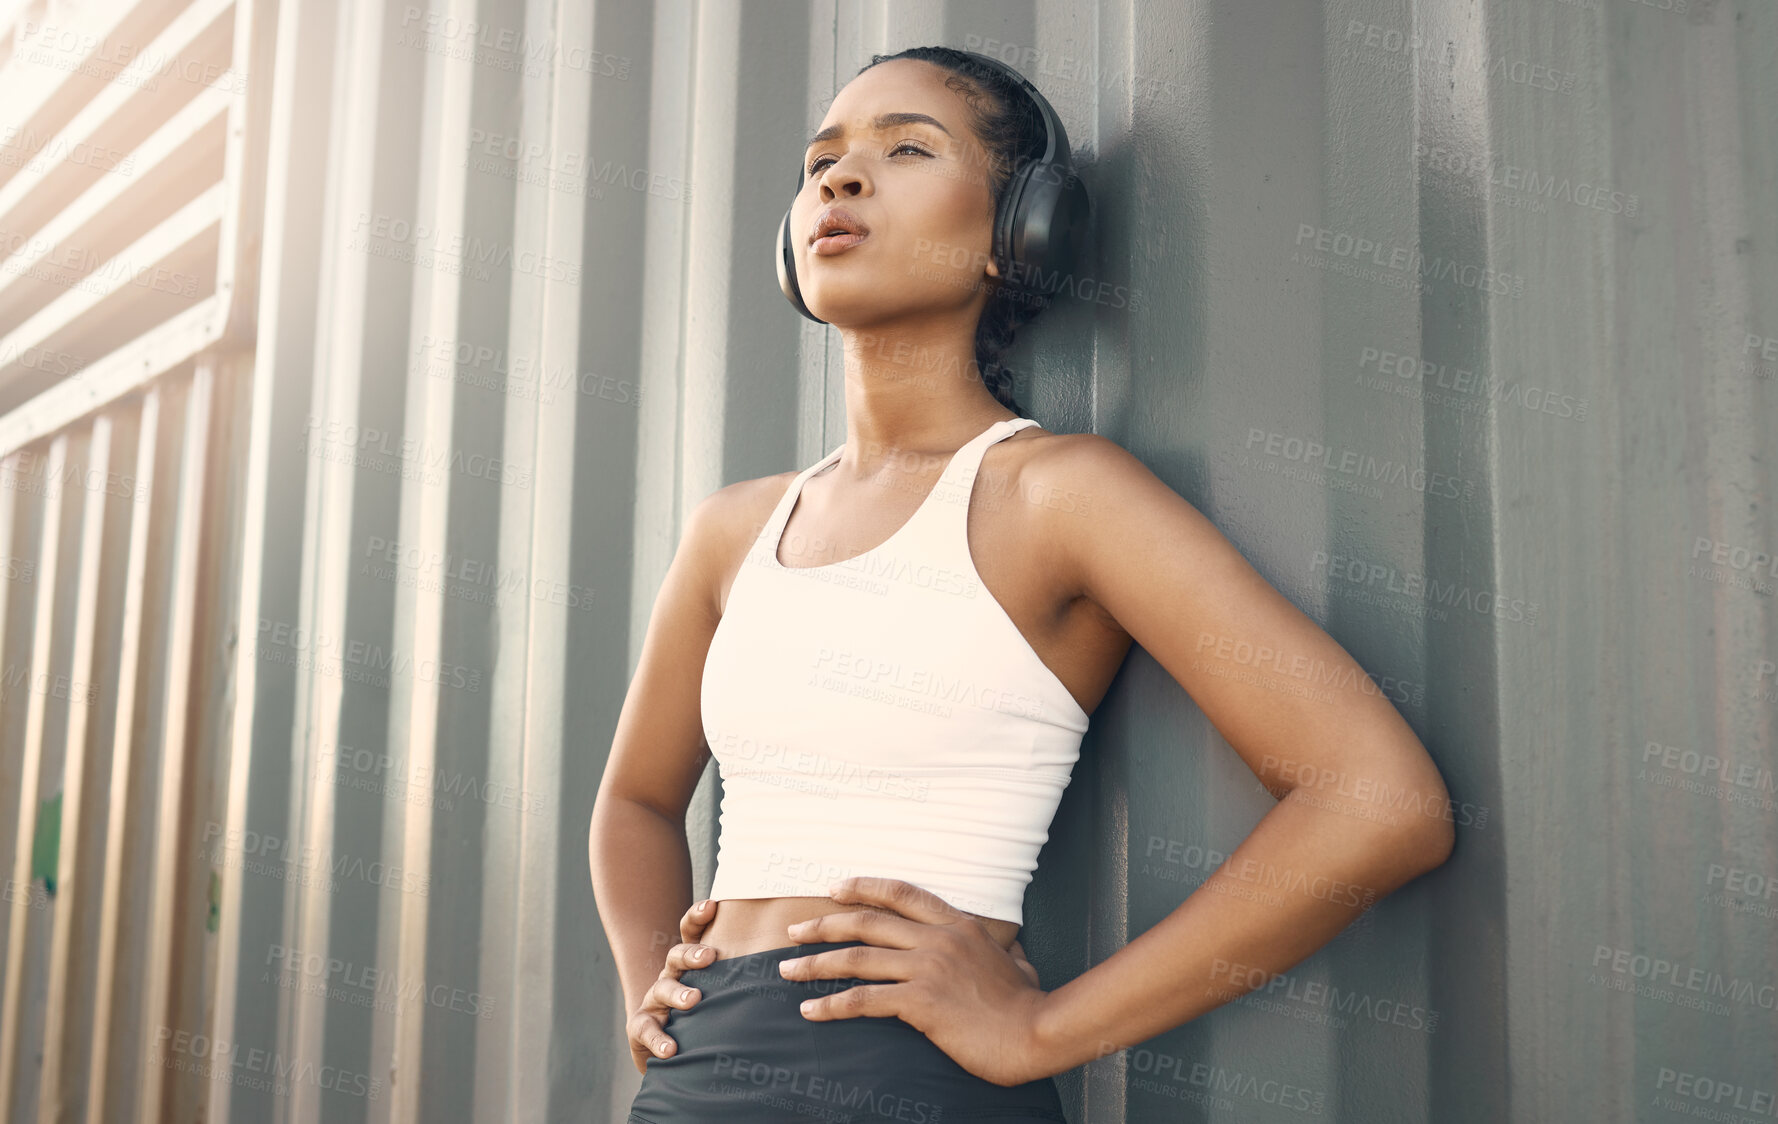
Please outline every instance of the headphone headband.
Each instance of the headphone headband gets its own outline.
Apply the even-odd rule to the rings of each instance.
[[[970,56],[971,60],[992,68],[1022,89],[1035,106],[1044,125],[1045,148],[1037,163],[1054,163],[1059,148],[1065,155],[1068,150],[1065,130],[1060,120],[1047,100],[1029,79],[1009,65],[997,59],[974,52],[962,52]]]

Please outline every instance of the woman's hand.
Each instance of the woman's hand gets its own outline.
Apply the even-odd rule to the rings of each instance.
[[[783,975],[796,980],[848,978],[897,982],[860,984],[803,1003],[804,1018],[823,1020],[863,1016],[899,1018],[917,1028],[967,1071],[1001,1086],[1017,1085],[1046,1076],[1034,1036],[1035,1011],[1047,995],[1036,986],[1036,970],[998,945],[979,921],[929,892],[904,881],[857,876],[838,882],[830,896],[836,901],[862,903],[892,909],[829,914],[788,928],[794,943],[866,941],[865,945],[825,951],[784,962]]]
[[[646,1073],[646,1062],[650,1056],[669,1057],[675,1049],[675,1042],[663,1031],[670,1008],[689,1009],[701,996],[699,990],[679,985],[679,976],[684,970],[708,967],[717,960],[716,950],[695,942],[715,917],[716,902],[706,900],[696,904],[683,915],[680,925],[681,942],[668,950],[663,970],[644,995],[641,1005],[627,1020],[626,1029],[634,1063],[639,1072]]]

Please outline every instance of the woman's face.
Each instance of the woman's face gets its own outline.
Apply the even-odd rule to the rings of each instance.
[[[928,313],[961,313],[986,298],[987,278],[999,276],[992,260],[993,198],[990,187],[988,156],[970,128],[967,102],[944,84],[951,72],[921,60],[899,59],[874,66],[849,82],[837,95],[803,157],[806,180],[791,209],[790,236],[801,293],[810,311],[836,327],[880,324]],[[831,205],[846,209],[866,228],[863,238],[845,237],[811,246],[817,222]]]

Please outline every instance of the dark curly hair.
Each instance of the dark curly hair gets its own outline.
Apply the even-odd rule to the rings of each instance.
[[[1028,95],[999,69],[983,65],[969,53],[946,47],[913,47],[891,55],[874,55],[859,73],[886,61],[906,58],[932,63],[951,72],[945,84],[963,97],[970,110],[969,124],[989,156],[988,185],[996,209],[1013,174],[1024,162],[1041,156],[1045,140],[1043,121]],[[996,400],[1022,417],[1029,415],[1013,394],[1015,374],[1000,358],[1012,342],[1017,329],[1047,309],[1050,298],[1037,291],[1006,283],[1008,263],[999,262],[1002,278],[991,283],[990,295],[979,319],[975,339],[975,361],[984,384]]]

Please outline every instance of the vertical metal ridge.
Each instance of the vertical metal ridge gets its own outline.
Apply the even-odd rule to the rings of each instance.
[[[142,962],[120,955],[130,937],[143,927],[149,904],[133,869],[142,865],[154,829],[152,757],[136,734],[144,624],[145,583],[151,535],[150,514],[154,511],[162,394],[157,387],[144,394],[134,420],[136,497],[132,501],[124,563],[124,602],[117,626],[119,641],[116,715],[113,726],[112,762],[94,1010],[95,1035],[88,1078],[90,1115],[97,1122],[123,1118],[134,1102],[128,1080],[148,1064],[146,1048],[157,1043],[143,1037],[140,1000],[143,988]]]
[[[32,861],[42,784],[47,693],[31,689],[30,680],[40,671],[47,674],[51,666],[54,612],[60,579],[59,550],[63,506],[54,493],[45,497],[37,570],[38,580],[31,632],[31,659],[26,671],[28,693],[12,883],[15,888],[32,885]],[[44,952],[32,943],[29,894],[15,895],[10,913],[4,995],[0,995],[0,1042],[12,1047],[0,1050],[0,1109],[11,1119],[27,1114],[39,1086],[39,1072],[19,1073],[26,1011],[24,990],[28,964],[37,964]],[[64,433],[50,441],[46,470],[49,481],[61,480],[72,435]]]

